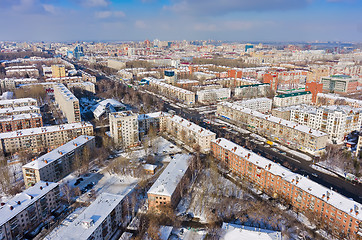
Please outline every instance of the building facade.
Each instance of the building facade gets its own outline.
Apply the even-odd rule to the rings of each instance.
[[[138,119],[138,115],[130,111],[123,111],[119,112],[109,113],[110,133],[114,142],[118,145],[124,148],[132,147],[138,145],[139,143]]]
[[[223,102],[218,104],[217,109],[217,116],[230,120],[243,127],[269,138],[269,140],[276,141],[295,149],[315,155],[321,154],[325,149],[328,138],[328,134],[294,122],[275,117],[271,115],[266,115],[259,112],[230,103]]]
[[[23,165],[22,169],[25,186],[27,187],[31,186],[40,181],[44,181],[57,182],[75,170],[74,168],[81,166],[76,166],[75,159],[77,155],[82,159],[83,157],[83,151],[86,146],[90,152],[94,150],[95,144],[95,136],[90,136],[82,135],[71,141],[36,159],[34,159],[30,162],[24,165]]]
[[[40,114],[40,108],[36,106],[23,106],[25,107],[20,107],[0,108],[0,117],[6,117],[15,115],[26,114],[31,114],[33,113]]]
[[[74,83],[78,83],[83,82],[82,77],[78,76],[66,76],[68,77],[52,78],[48,78],[47,77],[46,82],[53,82],[65,84]]]
[[[64,116],[67,118],[68,123],[80,122],[81,120],[80,108],[79,104],[79,100],[74,96],[72,92],[62,84],[55,84],[54,89],[54,94],[55,100],[62,111]]]
[[[312,93],[309,91],[304,91],[302,92],[297,92],[285,94],[278,95],[274,97],[273,102],[274,106],[277,107],[284,107],[293,105],[304,104],[311,104],[312,102]]]
[[[61,125],[49,126],[38,128],[32,128],[16,131],[5,133],[0,133],[0,148],[5,154],[10,153],[14,153],[25,150],[25,151],[40,152],[46,150],[53,149],[73,139],[82,135],[93,135],[93,125],[84,121],[79,123],[67,124]]]
[[[245,85],[237,87],[236,87],[234,91],[235,97],[263,97],[267,95],[270,90],[271,92],[270,84],[268,83],[263,83],[261,84]]]
[[[148,209],[152,211],[156,211],[163,207],[169,207],[173,208],[176,207],[181,197],[181,193],[185,187],[188,183],[190,176],[191,171],[190,168],[190,163],[192,156],[187,154],[177,154],[170,162],[159,177],[147,192],[148,200]]]
[[[25,233],[33,230],[46,221],[48,217],[50,217],[51,212],[60,207],[59,187],[58,183],[44,182],[41,181],[32,187],[16,195],[7,202],[2,202],[0,208],[0,240],[10,240],[23,239]]]
[[[1,100],[0,101],[0,108],[12,108],[28,106],[37,106],[37,100],[33,98],[19,98],[19,99]]]
[[[358,83],[358,79],[347,75],[333,75],[329,77],[323,77],[322,76],[321,81],[323,85],[323,90],[328,92],[341,93],[348,93],[357,91]]]
[[[272,100],[268,98],[253,98],[255,99],[251,99],[234,102],[234,104],[248,108],[253,110],[258,111],[262,113],[266,113],[270,112],[272,108],[273,100]]]
[[[13,115],[11,116],[0,118],[0,133],[7,132],[15,131],[30,128],[34,128],[41,127],[43,126],[41,114],[37,113],[29,113],[27,114]]]
[[[202,103],[214,103],[219,100],[223,100],[228,99],[231,97],[231,89],[227,88],[218,88],[216,89],[208,89],[197,91],[196,96],[197,94],[197,101],[201,102]]]
[[[52,73],[52,77],[55,78],[62,78],[66,76],[65,66],[63,65],[52,65],[51,67]]]
[[[352,236],[354,240],[362,231],[362,225],[361,223],[362,217],[359,213],[362,205],[352,200],[301,175],[292,172],[288,169],[283,167],[236,144],[224,138],[218,138],[212,142],[212,155],[235,174],[255,184],[256,187],[274,198],[283,198],[289,203],[298,211],[315,218],[321,222],[326,223],[328,227],[336,232]]]

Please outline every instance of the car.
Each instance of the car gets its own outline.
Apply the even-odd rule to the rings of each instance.
[[[95,169],[90,170],[91,173],[94,173],[99,172]]]
[[[81,177],[76,180],[79,181],[79,182],[85,180]]]
[[[82,194],[86,193],[88,190],[89,189],[83,188],[82,187],[81,192]]]
[[[76,186],[80,184],[80,181],[77,181],[73,184]]]

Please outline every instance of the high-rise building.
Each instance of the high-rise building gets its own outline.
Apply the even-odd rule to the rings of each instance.
[[[52,77],[55,78],[61,78],[66,76],[65,67],[64,65],[53,65],[51,66],[52,72]]]
[[[84,56],[84,53],[83,46],[77,45],[74,49],[73,54],[74,58],[79,59]]]
[[[68,123],[80,122],[81,120],[79,101],[68,88],[65,87],[64,84],[59,83],[54,85],[54,94],[55,100],[62,111],[64,115],[67,119]]]
[[[130,111],[123,111],[119,112],[109,113],[110,131],[111,135],[113,139],[116,144],[125,148],[135,146],[139,144],[138,120],[138,115]]]
[[[358,79],[347,75],[333,75],[329,77],[323,77],[322,76],[321,81],[323,84],[323,90],[325,91],[337,93],[348,93],[356,91],[358,86]]]

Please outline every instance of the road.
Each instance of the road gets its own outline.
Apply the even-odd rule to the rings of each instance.
[[[314,169],[310,166],[310,162],[296,156],[291,157],[272,150],[260,144],[257,144],[247,139],[248,135],[228,131],[220,126],[213,125],[204,123],[203,120],[205,116],[196,110],[192,110],[185,108],[178,107],[171,101],[164,101],[164,106],[167,111],[172,110],[176,112],[176,114],[212,131],[216,133],[218,137],[224,137],[257,153],[286,167],[295,172],[305,176],[309,176],[309,178],[324,186],[340,193],[349,198],[351,198],[362,204],[362,184],[354,184],[346,180],[339,177],[332,176]],[[116,78],[106,77],[108,79],[112,81],[116,81]],[[85,66],[75,65],[80,68],[85,69]],[[140,89],[138,90],[141,91],[145,94],[150,94]],[[105,73],[100,75],[105,78]]]

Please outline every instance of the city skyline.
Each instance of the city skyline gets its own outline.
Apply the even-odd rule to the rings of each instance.
[[[188,0],[174,0],[170,1],[146,0],[123,1],[105,0],[62,0],[58,1],[50,0],[0,0],[0,12],[5,20],[2,33],[1,40],[16,41],[72,41],[76,40],[87,41],[119,41],[148,39],[173,40],[211,39],[237,41],[360,41],[362,37],[362,21],[359,16],[362,6],[362,2],[355,0],[271,0],[244,1],[228,0],[221,3],[214,0],[192,2]]]

